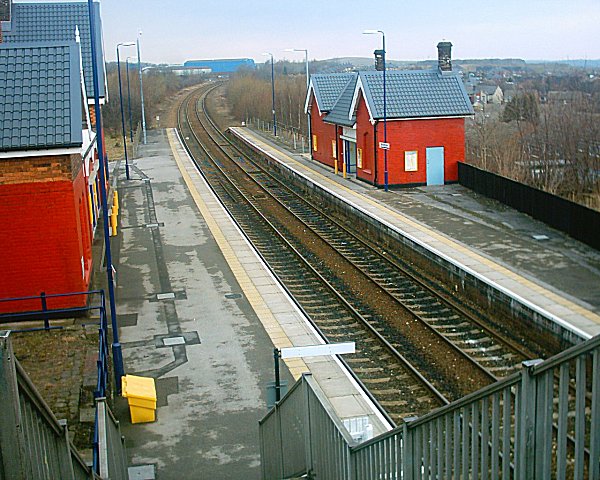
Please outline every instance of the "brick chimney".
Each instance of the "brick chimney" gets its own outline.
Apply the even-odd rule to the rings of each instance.
[[[438,68],[442,71],[452,71],[451,52],[452,46],[451,42],[443,41],[438,43],[437,47],[438,51]]]
[[[375,61],[375,69],[378,71],[383,71],[384,69],[384,58],[385,54],[384,50],[376,50],[374,51]]]
[[[0,44],[3,40],[2,33],[2,22],[10,22],[10,15],[12,3],[12,0],[0,0]]]

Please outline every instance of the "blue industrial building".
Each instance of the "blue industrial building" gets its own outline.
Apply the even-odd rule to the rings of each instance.
[[[243,67],[254,69],[255,65],[254,60],[249,58],[243,58],[239,59],[223,59],[201,60],[191,60],[184,63],[184,68],[210,69],[212,73],[232,73]]]

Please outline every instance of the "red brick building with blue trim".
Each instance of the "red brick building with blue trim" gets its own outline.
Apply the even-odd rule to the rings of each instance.
[[[385,184],[384,122],[387,124],[387,161],[389,186],[439,185],[458,181],[458,162],[464,161],[465,153],[464,119],[474,113],[462,80],[451,70],[450,51],[451,44],[442,41],[439,46],[439,67],[431,70],[386,71],[386,104],[384,121],[383,82],[383,71],[368,71],[345,75],[346,83],[330,81],[331,75],[313,75],[307,97],[306,110],[311,112],[313,159],[346,172],[370,184],[380,187]],[[337,95],[336,101],[323,101]]]

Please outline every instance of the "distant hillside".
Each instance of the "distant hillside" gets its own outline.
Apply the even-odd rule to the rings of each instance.
[[[454,69],[458,71],[471,72],[483,70],[505,69],[515,71],[528,71],[540,73],[550,70],[555,73],[560,72],[567,73],[574,68],[585,68],[590,71],[600,68],[600,59],[586,60],[579,59],[555,61],[531,60],[526,60],[515,58],[488,58],[486,59],[453,59]],[[322,73],[329,72],[357,70],[374,70],[374,57],[340,57],[325,60],[313,61],[314,70]],[[428,69],[435,68],[437,64],[437,59],[408,61],[391,59],[387,61],[387,68],[392,69]]]
[[[509,58],[503,59],[492,58],[490,59],[453,59],[453,63],[456,65],[475,67],[482,66],[523,67],[527,65],[526,60]],[[335,63],[343,65],[349,65],[357,69],[374,68],[374,58],[370,57],[341,57],[320,61],[326,63]],[[388,68],[417,68],[428,69],[437,66],[437,59],[421,60],[400,60],[388,59],[387,64]]]
[[[542,60],[530,60],[526,62],[529,64],[547,64],[552,63],[572,66],[578,68],[600,68],[600,59],[575,59],[571,60],[548,61]]]

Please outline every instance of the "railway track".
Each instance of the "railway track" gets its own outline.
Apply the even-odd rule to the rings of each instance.
[[[396,422],[405,416],[420,415],[463,394],[456,391],[437,365],[427,366],[419,357],[419,348],[406,342],[394,321],[369,309],[353,296],[351,289],[328,270],[327,262],[305,247],[303,242],[315,242],[315,236],[338,255],[396,302],[417,321],[428,329],[465,357],[474,370],[460,370],[460,377],[468,377],[474,374],[488,382],[511,374],[519,368],[522,361],[533,356],[526,348],[488,328],[485,323],[458,304],[438,295],[432,287],[379,248],[370,244],[319,208],[289,189],[273,172],[268,172],[229,142],[208,116],[205,107],[205,91],[199,102],[186,99],[184,108],[180,109],[180,131],[186,138],[186,145],[205,177],[211,181],[214,189],[267,262],[324,336],[331,341],[355,341],[358,353],[347,359],[357,378],[369,391],[391,420]],[[288,213],[287,221],[276,216],[273,199]],[[291,216],[301,221],[303,228],[291,225]],[[257,229],[257,214],[268,228]],[[253,207],[254,214],[239,206],[245,202]],[[446,356],[441,358],[456,368],[456,364]],[[576,397],[570,388],[569,403]],[[226,177],[235,177],[234,185]]]
[[[257,212],[256,208],[265,198],[259,194],[242,193],[235,185],[226,182],[214,171],[203,170],[203,174],[210,181],[213,189],[229,210],[263,257],[321,332],[332,342],[353,341],[357,346],[357,351],[348,361],[358,380],[374,394],[376,402],[380,404],[392,421],[397,422],[404,417],[424,412],[448,402],[396,349],[329,284],[284,237],[275,226]],[[210,152],[198,144],[192,148],[196,150],[196,157],[204,159],[199,162],[201,167],[208,167]],[[180,129],[189,143],[194,137],[194,131],[180,124]]]
[[[214,167],[208,160],[218,154],[220,158],[213,165],[217,165],[224,170],[219,179],[212,179],[211,183],[226,191],[220,195],[223,201],[230,204],[232,210],[239,209],[242,203],[239,197],[240,192],[233,192],[231,186],[225,187],[224,177],[230,178],[240,175],[240,168],[244,173],[238,183],[247,191],[244,195],[255,210],[279,219],[264,239],[253,239],[256,246],[266,242],[271,248],[262,252],[282,250],[273,246],[273,231],[296,239],[295,245],[301,256],[315,263],[315,250],[305,249],[304,244],[321,242],[331,250],[325,255],[331,261],[316,260],[320,265],[321,283],[327,282],[331,292],[342,293],[344,298],[354,298],[351,302],[355,319],[361,317],[361,322],[388,339],[393,349],[406,353],[418,372],[426,372],[432,383],[446,398],[454,399],[478,387],[495,380],[496,376],[476,362],[412,311],[399,304],[397,300],[377,282],[377,275],[366,275],[355,264],[345,262],[363,275],[362,284],[371,283],[370,288],[383,308],[371,308],[350,286],[336,278],[336,268],[346,274],[345,267],[336,264],[337,258],[332,263],[330,258],[340,254],[327,241],[308,229],[309,225],[306,221],[298,226],[298,221],[290,214],[290,210],[305,209],[298,215],[307,219],[307,204],[291,208],[290,193],[280,183],[243,157],[210,123],[205,111],[202,116],[197,106],[205,103],[194,102],[190,116],[189,99],[185,110],[189,130],[185,137],[189,140],[195,129],[199,146],[203,143],[206,147],[200,155],[206,165],[200,165],[205,175],[215,175]],[[339,340],[338,333],[354,325],[345,314],[332,315],[331,303],[321,291],[313,287],[312,301],[322,312],[307,312],[327,338]],[[382,378],[371,378],[374,373],[382,372],[383,361],[376,356],[369,366],[354,365],[356,359],[350,360],[359,376],[366,379],[366,383],[393,381],[392,377],[384,374]],[[406,403],[406,398],[398,388],[371,388],[377,395],[388,394],[394,398],[378,399],[388,408],[395,403]],[[271,266],[287,285],[293,285],[293,281],[285,271],[286,266],[292,265],[290,260],[266,259]],[[246,232],[252,232],[256,236],[256,218],[250,218],[241,221],[245,214],[236,213],[232,211]],[[291,292],[304,307],[311,302],[302,298],[303,292]],[[385,311],[395,308],[395,313],[404,320],[386,318]],[[392,415],[397,419],[406,415],[419,412],[412,410]],[[295,265],[291,270],[297,277],[298,269]],[[418,396],[426,411],[432,405],[426,405]],[[363,345],[358,341],[359,356]],[[282,197],[288,197],[287,205],[282,201]],[[281,211],[275,215],[276,204]],[[306,280],[302,278],[301,284],[306,287]],[[319,316],[327,318],[319,323]],[[426,304],[422,302],[418,304],[423,308]],[[262,189],[266,184],[268,191]],[[315,226],[314,218],[310,223]],[[207,173],[212,168],[213,173]]]
[[[418,415],[515,371],[527,354],[499,337],[460,309],[437,297],[431,289],[400,269],[398,265],[296,194],[229,143],[211,121],[204,109],[204,91],[199,102],[188,97],[180,111],[180,130],[188,148],[203,173],[232,214],[268,263],[326,338],[332,341],[356,341],[358,354],[348,360],[354,371],[395,421],[409,415]],[[412,366],[405,365],[406,356],[411,359]],[[404,385],[397,380],[412,379]],[[361,288],[371,293],[361,295]]]

